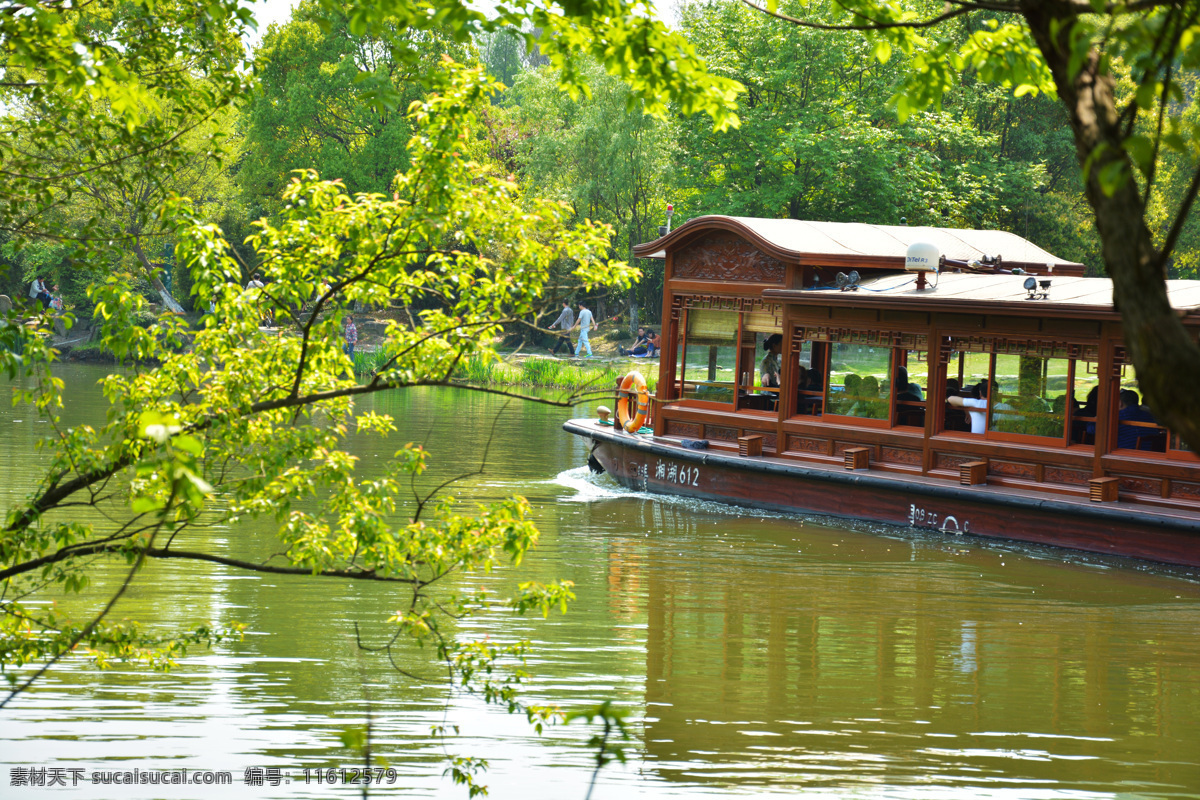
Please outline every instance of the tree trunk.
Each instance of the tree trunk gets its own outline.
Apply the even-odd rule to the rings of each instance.
[[[1106,266],[1113,283],[1113,303],[1121,314],[1124,339],[1137,374],[1139,388],[1158,421],[1183,438],[1192,450],[1200,452],[1200,348],[1169,304],[1161,258],[1145,220],[1146,209],[1134,175],[1135,169],[1122,145],[1123,137],[1111,76],[1100,74],[1100,55],[1094,51],[1075,76],[1069,75],[1069,43],[1073,15],[1062,6],[1034,0],[1022,0],[1022,11],[1054,77],[1060,97],[1068,111],[1081,165],[1102,147],[1085,176],[1085,194],[1094,212]],[[1124,161],[1128,177],[1110,197],[1102,188],[1098,176],[1105,166],[1116,161]]]
[[[163,307],[174,313],[185,314],[185,310],[172,296],[162,282],[158,274],[158,269],[146,256],[139,241],[134,239],[133,250],[138,260],[142,265],[148,280],[159,294]]]

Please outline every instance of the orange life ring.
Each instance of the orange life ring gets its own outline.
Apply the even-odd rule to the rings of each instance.
[[[649,395],[644,377],[637,371],[633,371],[626,375],[621,384],[617,404],[617,412],[618,420],[624,430],[631,433],[635,433],[644,425],[649,409]],[[632,395],[636,392],[637,398],[636,413],[630,413]]]

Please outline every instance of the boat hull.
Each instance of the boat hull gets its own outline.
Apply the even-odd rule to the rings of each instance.
[[[1070,498],[1051,498],[1030,492],[986,486],[961,486],[935,479],[903,476],[868,470],[850,471],[775,458],[742,457],[735,453],[685,449],[677,441],[630,435],[590,420],[571,420],[564,424],[564,431],[593,440],[592,455],[622,485],[631,489],[733,503],[759,509],[831,515],[992,538],[1019,541],[1200,568],[1200,515],[1161,510],[1127,503],[1096,503]]]

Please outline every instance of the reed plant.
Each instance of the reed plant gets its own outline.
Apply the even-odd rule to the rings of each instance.
[[[635,366],[625,362],[612,362],[579,364],[550,358],[530,358],[520,362],[502,361],[487,361],[476,358],[466,360],[460,368],[456,378],[466,383],[478,385],[534,387],[552,389],[566,389],[574,391],[608,391]],[[656,370],[641,370],[652,392],[657,378]]]
[[[657,380],[657,362],[639,365],[624,361],[593,363],[579,363],[551,358],[528,358],[520,361],[494,360],[473,357],[463,360],[455,374],[455,380],[469,385],[487,386],[529,387],[578,391],[608,391],[631,370],[639,368],[646,380],[649,390],[653,393]],[[387,362],[392,353],[386,347],[373,350],[356,352],[353,361],[356,374],[369,374]]]

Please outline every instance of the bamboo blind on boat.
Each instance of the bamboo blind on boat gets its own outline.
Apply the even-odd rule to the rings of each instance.
[[[735,340],[738,327],[738,313],[734,311],[721,311],[706,309],[689,309],[687,317],[687,329],[689,340],[696,338],[722,340]]]
[[[782,333],[782,321],[776,310],[749,311],[743,315],[743,329],[748,331],[766,333]]]

